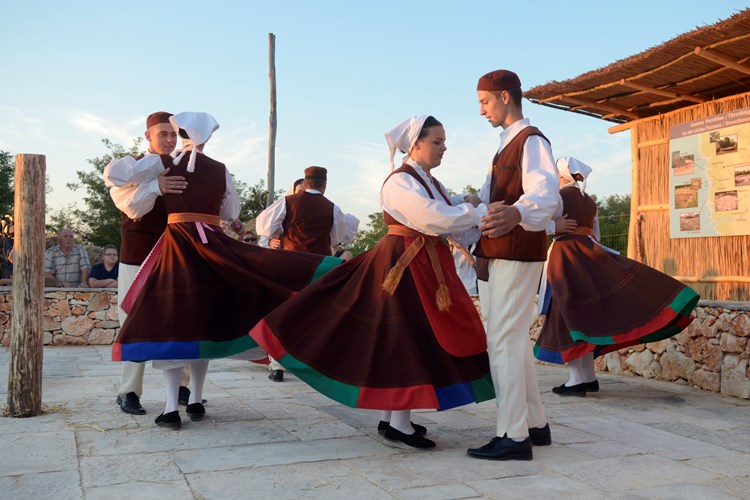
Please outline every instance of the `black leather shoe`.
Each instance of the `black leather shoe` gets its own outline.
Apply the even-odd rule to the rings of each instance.
[[[436,443],[416,433],[412,434],[405,434],[395,429],[389,425],[385,430],[384,443],[390,446],[400,448],[409,448],[428,449],[436,447]]]
[[[270,372],[268,376],[269,379],[275,382],[282,382],[284,377],[284,370],[278,369]]]
[[[184,406],[188,406],[191,393],[189,388],[184,386],[180,386],[178,396],[178,404]],[[208,401],[206,399],[202,399],[202,403],[204,404]]]
[[[163,413],[156,418],[155,422],[158,426],[168,428],[174,430],[179,430],[181,426],[181,418],[178,411],[173,411],[168,413]]]
[[[424,426],[410,422],[415,432],[416,433],[423,436],[427,434],[427,430]],[[378,425],[378,431],[380,434],[384,434],[386,430],[389,426],[389,422],[381,420]]]
[[[598,392],[599,390],[599,385],[598,380],[594,380],[593,382],[587,382],[583,383],[586,392]]]
[[[547,423],[544,427],[540,428],[529,428],[529,435],[531,442],[532,446],[546,446],[551,445],[551,436],[549,424]]]
[[[178,404],[181,405],[186,406],[189,404],[189,400],[191,392],[189,388],[184,386],[180,386],[179,389],[178,400]]]
[[[128,414],[141,415],[146,414],[146,410],[141,406],[139,398],[133,391],[124,395],[118,394],[116,401],[120,407],[122,411]]]
[[[191,420],[192,421],[198,421],[203,419],[205,415],[205,407],[200,403],[193,403],[186,406],[186,412]]]
[[[468,449],[467,453],[474,458],[494,460],[532,460],[533,455],[532,450],[532,446],[530,438],[526,438],[524,441],[518,442],[508,438],[507,434],[502,437],[495,437],[487,444],[478,448]]]
[[[575,384],[577,385],[567,386],[564,384],[552,388],[552,392],[559,395],[563,396],[567,396],[586,397],[586,393],[585,384]]]

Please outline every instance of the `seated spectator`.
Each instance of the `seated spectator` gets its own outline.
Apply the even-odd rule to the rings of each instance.
[[[74,244],[75,235],[70,228],[62,228],[58,234],[58,244],[46,249],[44,266],[45,274],[45,286],[70,287],[78,287],[89,288],[88,279],[91,267],[88,255],[83,246]]]
[[[119,270],[118,253],[116,247],[112,245],[105,245],[102,251],[102,262],[94,266],[91,270],[88,280],[89,286],[93,288],[118,288],[118,276]]]

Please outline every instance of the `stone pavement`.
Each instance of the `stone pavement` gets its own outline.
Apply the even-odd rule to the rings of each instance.
[[[494,401],[443,412],[416,411],[413,420],[428,427],[429,436],[439,444],[434,451],[399,450],[384,445],[376,430],[379,412],[346,408],[320,395],[289,374],[283,383],[270,382],[264,366],[229,360],[211,361],[205,391],[207,418],[201,422],[189,422],[182,407],[183,429],[173,431],[156,427],[152,420],[163,410],[162,374],[148,366],[142,401],[148,412],[146,416],[126,416],[114,403],[121,365],[109,361],[110,346],[94,347],[44,347],[43,416],[23,419],[0,418],[0,498],[25,499],[142,499],[303,498],[348,499],[568,498],[585,499],[635,499],[639,498],[696,499],[750,498],[750,401],[730,398],[673,383],[601,374],[601,391],[586,398],[562,398],[551,393],[551,387],[567,379],[566,368],[538,365],[540,385],[552,430],[553,446],[535,448],[532,462],[498,462],[475,460],[466,456],[466,447],[482,445],[494,435]],[[8,349],[0,349],[0,402],[7,402]]]

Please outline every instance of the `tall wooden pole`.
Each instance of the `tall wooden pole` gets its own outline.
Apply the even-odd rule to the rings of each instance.
[[[42,368],[43,300],[45,190],[46,160],[45,155],[19,154],[15,158],[14,238],[13,261],[13,310],[10,349],[10,357],[7,404],[10,415],[17,417],[29,417],[41,414],[42,400]]]
[[[269,68],[270,90],[270,106],[269,129],[268,163],[267,184],[268,188],[267,199],[267,206],[270,206],[274,200],[274,193],[275,187],[274,183],[275,173],[275,148],[277,123],[276,108],[276,85],[275,62],[275,35],[269,32]]]

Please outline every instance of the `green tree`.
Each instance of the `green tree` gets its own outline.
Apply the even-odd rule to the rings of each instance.
[[[7,215],[13,215],[14,203],[14,186],[15,162],[11,153],[4,151],[0,151],[0,217]]]
[[[104,168],[112,161],[127,156],[137,157],[141,152],[141,144],[143,139],[139,137],[134,140],[130,149],[106,139],[101,140],[109,152],[103,156],[87,160],[92,168],[87,171],[77,171],[78,182],[66,184],[68,188],[74,191],[84,187],[86,194],[83,199],[85,208],[71,207],[71,216],[80,222],[76,238],[81,242],[101,246],[108,244],[112,244],[119,248],[121,242],[120,231],[120,212],[113,203],[102,176]]]
[[[267,190],[265,187],[265,181],[261,178],[255,185],[251,186],[246,183],[235,178],[234,182],[241,202],[241,209],[239,219],[244,222],[254,220],[266,207]],[[284,190],[277,190],[275,193],[275,201],[284,195]]]
[[[627,253],[627,247],[630,215],[631,195],[629,194],[624,195],[614,194],[599,200],[596,196],[592,196],[596,202],[600,228],[601,242],[604,245],[619,251],[625,256]]]
[[[368,215],[369,222],[366,229],[362,229],[357,232],[352,243],[349,248],[353,255],[356,256],[370,249],[387,234],[388,228],[383,219],[383,213],[379,211]]]

